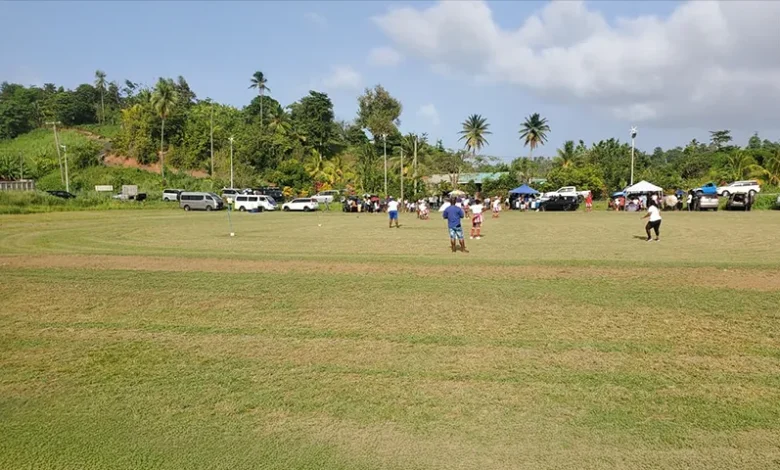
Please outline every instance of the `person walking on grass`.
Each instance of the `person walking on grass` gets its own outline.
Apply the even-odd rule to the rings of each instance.
[[[453,196],[450,202],[451,205],[446,208],[443,212],[443,218],[448,221],[448,227],[452,252],[455,253],[457,250],[457,244],[459,243],[462,252],[467,253],[461,221],[465,217],[465,213],[462,208],[456,205],[457,201]]]
[[[650,242],[652,240],[651,233],[651,228],[655,233],[655,240],[656,242],[660,241],[659,234],[662,219],[659,208],[655,202],[651,200],[648,205],[647,212],[641,219],[649,218],[649,220],[645,227],[647,236],[646,241]]]
[[[478,198],[470,208],[472,219],[472,226],[470,236],[471,239],[481,239],[481,226],[483,222],[483,216],[482,214],[484,207],[481,201]]]
[[[399,229],[398,210],[399,202],[395,201],[393,197],[390,197],[387,203],[387,208],[389,216],[389,228],[393,228],[393,222],[395,222],[395,227]]]

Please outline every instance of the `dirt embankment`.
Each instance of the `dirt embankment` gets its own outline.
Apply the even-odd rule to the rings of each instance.
[[[143,164],[137,161],[137,159],[117,154],[113,152],[110,140],[86,130],[77,128],[71,130],[73,130],[90,140],[97,142],[103,145],[103,161],[106,166],[129,168],[135,168],[159,174],[161,173],[161,167],[159,162],[148,164]],[[207,172],[202,170],[184,170],[184,173],[196,178],[205,178],[209,176]],[[178,173],[180,170],[173,168],[168,168]]]

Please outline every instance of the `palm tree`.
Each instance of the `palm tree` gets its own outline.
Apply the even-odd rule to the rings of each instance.
[[[106,84],[106,73],[100,70],[96,70],[95,75],[95,87],[100,91],[101,99],[101,117],[100,121],[102,125],[105,120],[104,96]]]
[[[539,145],[544,145],[547,140],[547,133],[550,132],[550,127],[546,118],[542,118],[537,112],[527,117],[521,126],[520,133],[520,139],[524,141],[524,145],[530,147],[529,158],[532,158],[532,151]]]
[[[570,140],[565,142],[563,148],[557,150],[557,156],[554,161],[555,164],[562,168],[568,168],[576,164],[577,155],[576,154],[574,142]]]
[[[162,120],[161,131],[160,155],[161,167],[161,175],[164,180],[164,154],[163,150],[165,121],[170,114],[177,101],[178,97],[172,80],[160,78],[157,83],[154,90],[151,95],[150,102],[151,104]]]
[[[476,157],[476,152],[489,143],[484,136],[492,134],[488,129],[489,125],[483,116],[476,114],[472,114],[462,124],[462,129],[459,133],[461,136],[458,141],[465,139],[465,148],[472,152],[472,156]]]
[[[262,128],[264,115],[263,114],[263,98],[265,91],[270,93],[271,89],[266,86],[267,80],[264,75],[261,71],[256,71],[250,80],[251,84],[249,88],[257,88],[260,98],[260,104],[261,126]]]
[[[271,131],[283,136],[288,135],[292,129],[292,125],[290,120],[290,116],[279,106],[276,110],[270,113],[269,128]]]
[[[304,162],[304,170],[308,173],[310,177],[316,179],[322,175],[324,167],[324,161],[321,154],[315,149],[311,149],[310,155]]]
[[[775,186],[780,185],[780,149],[777,149],[772,155],[765,157],[764,161],[762,166],[758,168],[759,172],[766,181],[768,183]]]

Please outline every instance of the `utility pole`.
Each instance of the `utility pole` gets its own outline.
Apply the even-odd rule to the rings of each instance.
[[[418,185],[417,181],[418,177],[417,172],[417,152],[418,138],[415,133],[414,142],[414,155],[413,164],[414,192],[416,198],[418,194]]]
[[[67,149],[66,145],[61,145],[61,146],[63,150],[64,161],[65,177],[66,191],[69,192],[69,185],[68,166],[67,153]]]
[[[635,139],[637,135],[637,129],[634,125],[631,128],[631,137],[632,141],[631,154],[631,170],[630,185],[633,186],[634,182],[634,166],[635,144]]]
[[[210,131],[210,146],[211,164],[211,168],[210,175],[213,180],[214,172],[214,152],[213,129],[213,102],[211,108]]]
[[[60,151],[60,145],[58,139],[57,131],[56,126],[58,124],[62,124],[58,121],[49,121],[44,124],[48,125],[52,125],[53,127],[55,142],[56,149],[58,158],[58,162],[60,169],[61,183],[64,183],[63,168],[62,157]]]
[[[230,143],[230,188],[234,188],[234,184],[233,163],[233,146],[234,140],[233,136],[232,136],[228,139]]]
[[[386,140],[387,134],[382,134],[384,149],[384,194],[386,199],[388,196],[388,187],[387,189],[388,184],[387,169],[388,171],[387,163]]]
[[[401,196],[400,200],[403,204],[404,198],[404,150],[402,146],[401,149],[401,156],[400,187]]]

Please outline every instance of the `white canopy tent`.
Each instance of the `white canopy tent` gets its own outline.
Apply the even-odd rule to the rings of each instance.
[[[644,180],[643,180],[625,189],[626,194],[652,193],[657,193],[664,192],[662,188],[655,185]]]

